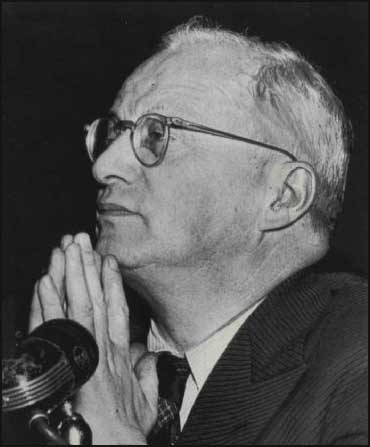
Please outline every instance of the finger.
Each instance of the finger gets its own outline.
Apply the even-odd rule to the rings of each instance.
[[[143,356],[137,364],[135,368],[136,376],[139,382],[148,402],[152,409],[157,408],[158,396],[158,386],[157,365],[158,355],[152,352],[148,352]]]
[[[63,251],[59,248],[55,248],[52,253],[50,261],[49,270],[48,272],[53,282],[59,296],[60,301],[64,310],[65,307],[65,256]]]
[[[112,255],[108,255],[104,260],[102,273],[104,290],[107,308],[108,318],[108,329],[110,338],[112,342],[118,345],[127,352],[129,349],[130,336],[129,338],[129,312],[126,299],[123,288],[121,275],[118,266],[117,262]]]
[[[79,245],[73,242],[67,248],[65,253],[66,259],[66,288],[68,305],[69,317],[75,320],[81,324],[86,328],[94,335],[93,310],[92,304],[89,296],[84,274],[80,250]]]
[[[40,300],[43,316],[45,321],[56,318],[65,318],[65,315],[63,311],[57,291],[50,276],[47,274],[42,277],[39,283],[38,289],[38,293]]]
[[[92,292],[100,291],[99,298],[103,298],[101,290],[101,286],[98,273],[98,269],[97,260],[99,263],[99,255],[93,251],[89,235],[85,233],[80,233],[74,237],[74,242],[80,246],[84,270],[88,287],[92,287]]]
[[[78,233],[72,240],[80,245],[83,246],[83,243],[84,239],[87,239],[88,243],[92,249],[91,241],[89,235],[85,233]],[[96,268],[98,272],[99,278],[101,278],[102,262],[102,258],[100,254],[98,254],[94,249],[93,251]],[[72,238],[73,237],[68,235],[68,237]],[[82,245],[81,244],[82,241]]]
[[[98,273],[98,275],[101,281],[102,264],[102,256],[95,251],[93,252],[94,254],[95,262]]]
[[[69,245],[73,242],[73,236],[68,234],[66,235],[64,235],[61,240],[61,248],[64,252],[66,250]]]
[[[38,326],[43,323],[44,319],[43,318],[41,305],[38,292],[39,282],[40,281],[37,281],[34,286],[33,294],[30,311],[29,322],[29,326],[28,328],[29,332],[33,331]]]
[[[84,274],[89,295],[92,303],[94,320],[95,333],[98,344],[104,349],[107,330],[106,309],[103,292],[96,265],[95,258],[90,239],[87,233],[81,233],[75,236],[74,240],[80,247]]]
[[[145,345],[140,343],[132,343],[130,346],[130,350],[131,362],[134,367],[140,359],[144,354],[148,352],[148,351]]]

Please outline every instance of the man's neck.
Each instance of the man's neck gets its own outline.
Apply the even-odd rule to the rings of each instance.
[[[252,261],[247,259],[234,259],[215,265],[202,264],[192,269],[171,269],[166,271],[162,268],[159,275],[157,270],[145,274],[145,280],[136,283],[135,279],[132,284],[143,296],[151,306],[157,326],[163,338],[181,353],[200,344],[242,313],[264,299],[269,292],[279,284],[296,272],[312,264],[322,257],[325,250],[320,250],[316,247],[303,251],[298,245],[294,254],[294,248],[291,243],[289,247],[290,257],[279,244],[268,251],[268,255]]]

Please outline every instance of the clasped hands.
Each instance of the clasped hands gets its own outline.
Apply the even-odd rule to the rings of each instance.
[[[83,232],[73,237],[69,235],[63,237],[60,248],[55,248],[52,253],[48,272],[35,284],[30,316],[30,331],[46,320],[57,318],[70,318],[81,324],[93,334],[99,349],[99,364],[93,376],[79,391],[73,408],[82,415],[90,426],[93,434],[93,443],[101,445],[146,444],[146,439],[157,417],[158,385],[155,354],[147,352],[144,345],[134,344],[130,345],[129,322],[129,312],[122,284],[122,279],[116,259],[110,255],[103,258],[93,250],[89,236]]]

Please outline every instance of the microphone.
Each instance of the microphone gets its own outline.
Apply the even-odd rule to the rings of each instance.
[[[21,341],[17,346],[14,357],[2,361],[2,409],[4,413],[25,410],[31,414],[30,425],[36,420],[46,419],[55,409],[63,404],[77,392],[82,385],[88,381],[95,371],[98,364],[99,357],[98,348],[94,339],[88,330],[73,320],[65,319],[54,319],[46,322],[39,326]],[[75,413],[69,413],[68,427],[71,420],[79,422],[83,419]],[[51,427],[45,427],[47,432]]]

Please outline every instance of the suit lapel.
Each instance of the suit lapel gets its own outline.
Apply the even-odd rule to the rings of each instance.
[[[244,325],[239,332],[239,337],[233,339],[227,349],[227,354],[220,358],[201,391],[185,425],[178,442],[180,444],[213,444],[224,440],[227,436],[233,424],[238,422],[240,416],[236,410],[243,406],[245,385],[249,382],[251,369],[250,360],[250,341]]]
[[[251,444],[258,434],[292,390],[305,369],[305,365],[301,362],[291,370],[254,384],[252,376],[251,354],[252,346],[246,323],[232,341],[212,372],[200,393],[181,434],[178,444],[237,444],[239,439],[241,444]]]
[[[283,283],[270,293],[266,299],[239,330],[217,363],[200,393],[180,436],[177,444],[253,444],[262,432],[264,428],[294,389],[306,368],[304,361],[304,346],[307,330],[323,311],[329,294],[317,284],[313,287],[314,279],[304,280],[302,272]]]

